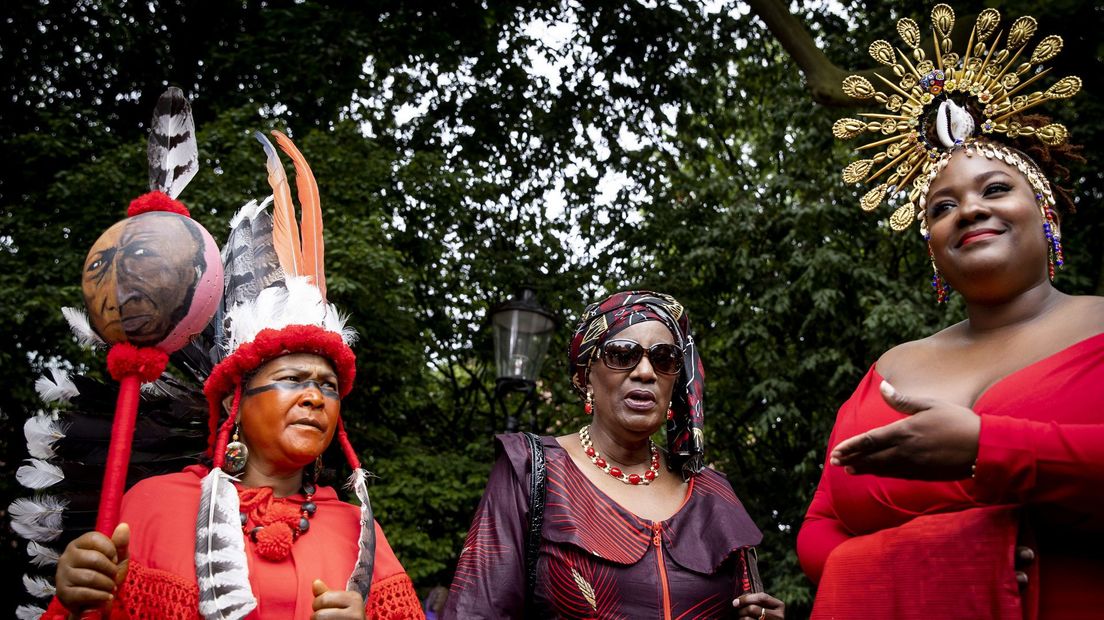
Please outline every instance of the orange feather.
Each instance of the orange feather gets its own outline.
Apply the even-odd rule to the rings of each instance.
[[[301,224],[303,265],[299,274],[311,276],[314,284],[321,290],[323,299],[327,298],[324,265],[324,250],[323,227],[319,190],[314,176],[305,158],[290,139],[282,133],[275,130],[271,132],[280,148],[291,158],[295,166],[298,195],[302,211]]]
[[[267,138],[259,132],[255,132],[255,136],[263,145],[267,158],[268,180],[273,192],[274,203],[273,216],[273,245],[281,267],[287,277],[302,275],[304,262],[301,247],[300,236],[289,186],[283,166],[275,149]]]

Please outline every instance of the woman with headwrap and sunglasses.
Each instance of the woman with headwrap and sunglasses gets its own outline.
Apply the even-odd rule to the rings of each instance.
[[[683,307],[670,295],[638,291],[618,293],[586,308],[569,347],[569,368],[573,385],[584,398],[590,423],[570,435],[541,437],[535,451],[524,434],[498,436],[498,457],[461,554],[444,618],[719,618],[724,617],[783,618],[784,603],[758,590],[753,547],[762,537],[722,474],[703,466],[703,370]],[[530,492],[534,469],[544,472],[544,495]],[[659,449],[650,438],[666,425],[666,450]]]

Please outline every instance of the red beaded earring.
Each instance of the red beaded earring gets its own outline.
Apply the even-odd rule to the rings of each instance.
[[[584,412],[588,415],[593,415],[593,391],[588,388],[586,395],[586,399],[584,405]]]
[[[666,418],[669,421],[673,419],[674,418],[674,414],[673,410],[669,407],[667,411]]]

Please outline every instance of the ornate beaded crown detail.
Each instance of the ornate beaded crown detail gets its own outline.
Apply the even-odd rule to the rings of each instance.
[[[1019,123],[1013,116],[1050,100],[1070,98],[1081,89],[1081,80],[1073,75],[1060,79],[1047,89],[1024,94],[1028,88],[1050,71],[1040,66],[1056,56],[1064,45],[1061,37],[1052,34],[1039,41],[1025,61],[1024,52],[1037,27],[1036,19],[1026,16],[1013,21],[1006,34],[999,30],[1000,13],[989,7],[978,15],[963,54],[952,51],[951,35],[956,16],[947,4],[938,4],[931,10],[935,57],[929,60],[921,46],[921,32],[915,21],[905,18],[898,21],[897,30],[909,53],[881,39],[871,44],[868,51],[875,60],[891,69],[897,80],[875,75],[889,90],[881,92],[864,76],[852,75],[843,80],[843,91],[854,99],[874,99],[889,112],[859,114],[860,118],[841,118],[832,127],[837,139],[850,139],[866,132],[879,135],[875,140],[856,149],[860,151],[884,149],[871,157],[854,161],[842,171],[846,183],[867,183],[882,180],[860,200],[864,211],[875,210],[883,200],[905,190],[907,183],[914,183],[905,204],[896,209],[889,220],[893,230],[905,230],[920,214],[919,198],[925,193],[936,164],[967,142],[1002,135],[1010,138],[1033,136],[1049,146],[1064,143],[1069,133],[1061,123],[1035,127]]]

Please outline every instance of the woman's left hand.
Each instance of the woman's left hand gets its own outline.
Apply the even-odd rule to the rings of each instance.
[[[892,408],[910,417],[841,441],[830,454],[830,464],[842,467],[850,474],[872,474],[890,477],[923,480],[957,480],[970,477],[977,456],[980,427],[980,417],[970,409],[953,403],[931,399],[910,397],[898,392],[885,380],[880,387],[883,398]]]
[[[734,600],[732,605],[737,609],[736,618],[753,618],[757,620],[774,619],[783,619],[785,606],[783,602],[766,593],[754,593],[742,595]]]
[[[311,620],[335,620],[339,619],[352,620],[365,620],[365,603],[359,592],[340,590],[329,590],[328,586],[320,579],[315,579],[312,585],[313,592],[315,597],[312,606],[315,611],[311,616]]]

